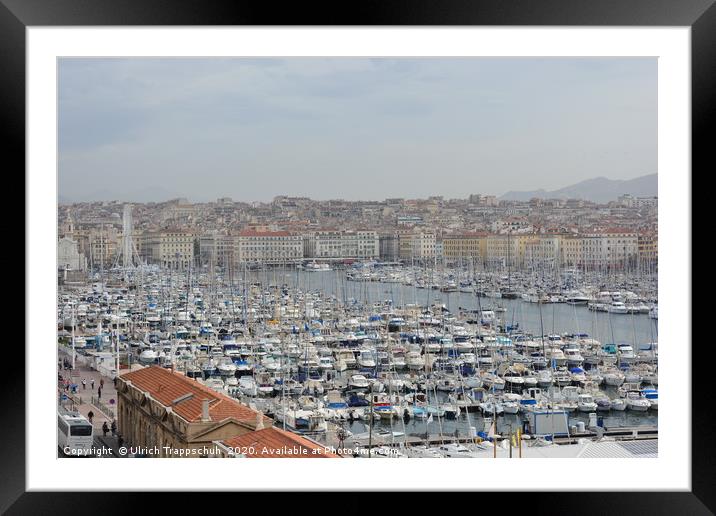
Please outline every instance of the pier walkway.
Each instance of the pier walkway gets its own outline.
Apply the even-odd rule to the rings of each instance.
[[[113,380],[91,367],[86,357],[78,353],[75,360],[75,370],[60,369],[60,374],[65,378],[69,378],[70,382],[78,385],[76,393],[67,393],[69,403],[84,416],[88,417],[89,411],[93,412],[92,424],[95,437],[95,446],[111,448],[114,456],[118,456],[117,450],[118,446],[118,438],[111,435],[111,430],[104,438],[102,430],[102,426],[105,421],[110,428],[112,421],[116,418],[117,392]],[[71,352],[62,346],[58,346],[58,356],[60,363],[66,358],[71,361]],[[100,396],[98,398],[98,390],[103,380],[103,385]],[[86,388],[81,387],[83,377],[86,381]],[[62,386],[58,383],[59,390],[64,393]],[[90,387],[94,379],[94,388]]]

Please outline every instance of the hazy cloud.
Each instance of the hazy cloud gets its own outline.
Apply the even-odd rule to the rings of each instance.
[[[375,199],[437,195],[465,197],[470,193],[500,194],[509,190],[555,189],[596,175],[625,180],[657,171],[657,61],[653,58],[456,58],[406,59],[320,58],[260,59],[229,58],[191,59],[166,58],[96,59],[64,58],[59,62],[59,195],[68,200],[113,199],[143,201],[142,192],[166,192],[202,202],[226,195],[238,200],[267,200],[278,194],[307,195],[316,198]]]

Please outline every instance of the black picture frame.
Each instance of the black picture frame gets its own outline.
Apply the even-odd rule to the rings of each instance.
[[[279,5],[256,1],[212,2],[200,0],[0,0],[0,127],[5,148],[6,178],[25,168],[25,90],[26,48],[25,29],[32,26],[229,25],[424,25],[463,26],[486,25],[529,26],[691,26],[692,74],[692,169],[714,170],[714,161],[708,129],[713,124],[716,99],[716,7],[713,0],[445,0],[373,0],[339,3],[287,3]],[[511,501],[534,512],[593,514],[711,514],[716,511],[712,429],[707,413],[695,409],[709,404],[709,389],[692,387],[692,490],[688,492],[662,492],[566,493],[551,496],[547,493],[510,494]],[[10,514],[50,514],[72,507],[72,513],[114,512],[130,499],[120,493],[28,493],[25,488],[25,381],[24,357],[3,370],[2,406],[4,411],[0,461],[0,511]],[[692,359],[692,378],[709,377],[708,361]],[[91,467],[83,466],[73,473],[79,478],[91,473]],[[686,335],[680,346],[691,346],[691,335]],[[184,503],[184,499],[177,493],[172,495],[173,502]],[[648,475],[648,469],[638,470],[634,474]],[[544,503],[533,503],[544,496]]]

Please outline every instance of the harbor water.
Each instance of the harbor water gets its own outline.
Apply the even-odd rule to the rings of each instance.
[[[580,306],[563,303],[540,304],[527,302],[520,299],[488,298],[462,292],[444,292],[432,289],[423,289],[398,283],[360,282],[346,280],[346,270],[334,270],[322,272],[277,269],[279,270],[248,271],[248,280],[266,285],[275,284],[284,284],[304,290],[318,290],[326,294],[335,296],[346,304],[370,305],[390,299],[396,307],[411,304],[426,306],[443,303],[453,314],[463,310],[486,310],[501,308],[506,310],[497,314],[504,324],[513,326],[518,325],[519,330],[535,335],[573,333],[585,333],[603,343],[628,343],[636,347],[640,344],[658,341],[657,321],[642,313],[616,314],[589,310],[584,304]]]

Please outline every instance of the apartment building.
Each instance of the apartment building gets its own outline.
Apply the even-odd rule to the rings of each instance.
[[[374,259],[379,257],[380,251],[380,244],[378,232],[370,230],[341,231],[335,230],[319,230],[304,235],[304,257],[309,258],[338,259]]]
[[[224,268],[234,266],[239,262],[238,258],[237,239],[235,235],[227,234],[214,230],[203,234],[198,238],[199,258],[199,264],[204,265],[212,265]]]
[[[151,231],[143,234],[137,239],[140,257],[147,263],[153,263],[169,269],[178,270],[184,270],[193,264],[194,258],[195,236],[193,232],[187,230],[169,229],[160,231]]]
[[[658,262],[658,234],[655,232],[643,232],[638,234],[637,238],[638,252],[638,258],[640,267],[646,267],[651,268],[655,267]]]
[[[465,233],[446,236],[443,239],[443,254],[446,259],[472,259],[476,261],[481,260],[486,256],[487,248],[487,233],[482,232],[478,233]]]
[[[496,234],[492,234],[487,237],[485,247],[485,256],[484,261],[487,266],[492,267],[515,267],[520,259],[520,251],[521,239],[511,235]],[[525,243],[523,238],[522,244]]]
[[[267,231],[245,230],[238,233],[236,248],[238,252],[238,259],[242,262],[281,263],[297,261],[303,259],[303,237],[298,234],[291,233],[287,231]]]

